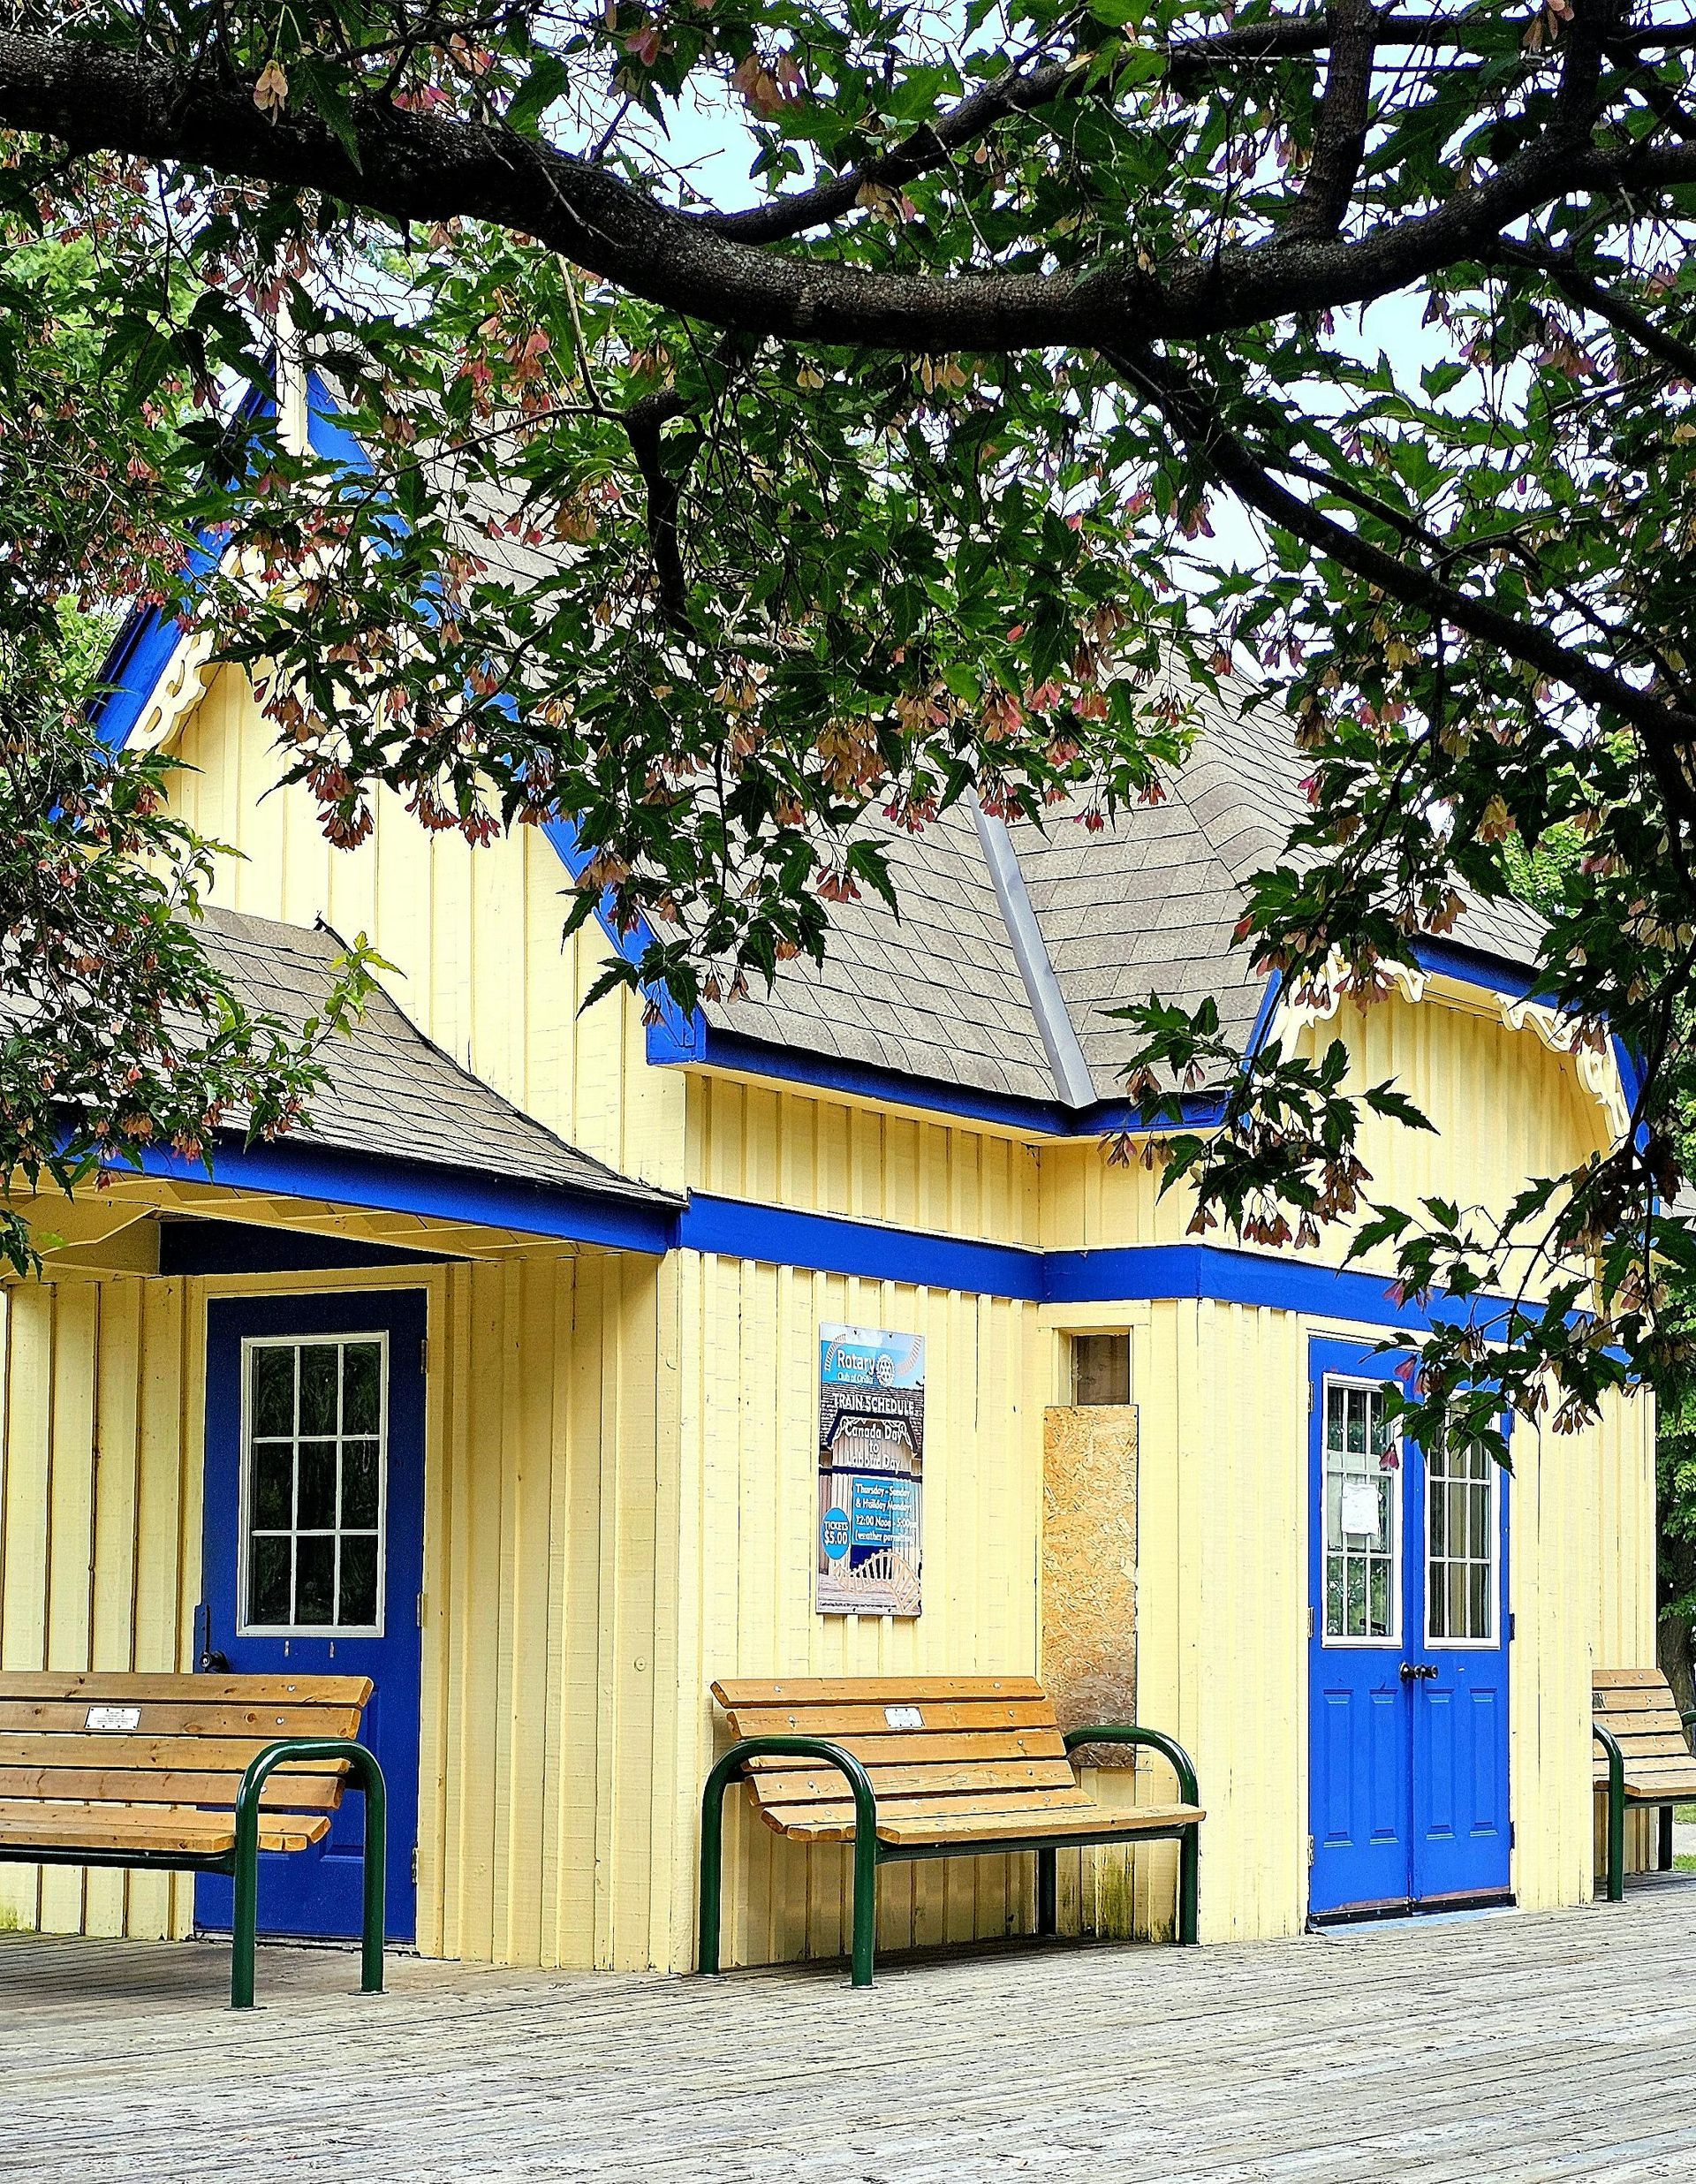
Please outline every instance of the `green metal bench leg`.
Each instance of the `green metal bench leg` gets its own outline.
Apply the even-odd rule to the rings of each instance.
[[[822,1761],[844,1775],[855,1804],[852,1952],[852,1985],[864,1988],[872,1984],[875,1942],[878,1851],[874,1792],[868,1774],[858,1758],[826,1740],[777,1733],[741,1740],[715,1764],[708,1778],[702,1797],[698,1968],[703,1975],[720,1971],[723,1865],[723,1811],[724,1797],[731,1781],[740,1778],[749,1760],[761,1757],[806,1758]]]
[[[715,1768],[704,1792],[701,1821],[699,1912],[698,1969],[702,1975],[716,1975],[720,1972],[723,1867],[723,1812],[724,1793],[730,1778],[729,1771],[721,1781],[719,1770]]]
[[[1624,1827],[1625,1809],[1624,1759],[1622,1748],[1610,1731],[1597,1722],[1593,1725],[1593,1737],[1603,1748],[1609,1764],[1608,1799],[1608,1850],[1607,1890],[1609,1901],[1623,1901],[1624,1874]]]
[[[233,1881],[232,1952],[231,2006],[235,2011],[254,2007],[258,1864],[256,1831],[249,1841],[238,1841]]]
[[[386,1788],[375,1759],[364,1785],[364,1833],[362,1854],[363,1918],[361,1953],[361,1991],[369,1994],[382,1994],[384,1984],[383,1947],[386,1921]]]
[[[1185,1829],[1181,1838],[1177,1939],[1181,1945],[1196,1945],[1198,1938],[1199,1902],[1199,1825],[1192,1824]]]
[[[298,1739],[277,1741],[258,1753],[245,1771],[236,1797],[232,1930],[231,2008],[246,2010],[254,2006],[261,1806],[264,1782],[276,1767],[293,1761],[343,1761],[347,1764],[352,1780],[362,1791],[365,1807],[362,1878],[361,1990],[368,1994],[382,1992],[386,1879],[386,1790],[379,1763],[368,1749],[350,1740]]]
[[[863,1812],[857,1816],[854,1844],[852,1954],[852,1985],[856,1988],[868,1988],[873,1984],[877,1912],[877,1844],[874,1827]]]
[[[1041,1937],[1052,1937],[1057,1932],[1057,1854],[1054,1847],[1047,1847],[1036,1851],[1036,1933]]]
[[[1659,1814],[1658,1870],[1670,1871],[1674,1865],[1673,1832],[1674,1811],[1670,1805],[1661,1807]]]

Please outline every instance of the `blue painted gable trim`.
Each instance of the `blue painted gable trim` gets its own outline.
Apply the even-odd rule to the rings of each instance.
[[[650,1255],[662,1255],[675,1240],[677,1208],[662,1197],[633,1201],[413,1161],[343,1151],[298,1141],[251,1145],[220,1144],[210,1179],[207,1168],[165,1148],[148,1148],[141,1155],[144,1172],[162,1178],[322,1201],[340,1206],[481,1225],[552,1239],[593,1243]]]

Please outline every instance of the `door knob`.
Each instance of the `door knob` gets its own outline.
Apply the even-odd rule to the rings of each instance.
[[[1418,1664],[1405,1661],[1400,1666],[1399,1674],[1403,1682],[1411,1682],[1414,1680],[1436,1679],[1440,1672],[1435,1664]]]
[[[1421,1672],[1419,1665],[1404,1661],[1401,1665],[1399,1672],[1401,1680],[1404,1682],[1410,1682],[1419,1678]]]

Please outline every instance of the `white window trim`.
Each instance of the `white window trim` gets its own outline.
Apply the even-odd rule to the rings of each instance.
[[[390,1348],[387,1331],[372,1330],[242,1337],[240,1350],[240,1435],[236,1625],[238,1637],[261,1639],[318,1639],[331,1642],[347,1639],[381,1639],[385,1634],[388,1488],[390,1464]],[[252,1357],[260,1349],[284,1347],[293,1349],[374,1342],[380,1349],[379,1478],[378,1482],[376,1621],[368,1625],[312,1625],[252,1624],[247,1619],[253,1482]]]
[[[1397,1508],[1396,1542],[1391,1559],[1391,1630],[1382,1636],[1331,1636],[1326,1630],[1326,1561],[1329,1551],[1325,1520],[1325,1498],[1328,1477],[1326,1435],[1329,1389],[1359,1389],[1382,1397],[1386,1382],[1380,1376],[1326,1373],[1321,1376],[1318,1423],[1321,1464],[1319,1523],[1320,1532],[1321,1588],[1314,1611],[1322,1649],[1336,1651],[1404,1652],[1404,1589],[1405,1501],[1405,1466],[1399,1426],[1394,1429],[1397,1490],[1391,1498]]]
[[[1488,1595],[1493,1634],[1488,1638],[1455,1639],[1433,1637],[1430,1629],[1431,1585],[1431,1548],[1430,1528],[1431,1500],[1429,1456],[1423,1462],[1425,1490],[1423,1494],[1421,1586],[1424,1605],[1424,1649],[1427,1651],[1457,1652],[1496,1652],[1503,1644],[1504,1615],[1502,1600],[1501,1519],[1502,1515],[1501,1467],[1493,1458],[1488,1459],[1486,1481],[1488,1495],[1488,1537],[1489,1547]]]

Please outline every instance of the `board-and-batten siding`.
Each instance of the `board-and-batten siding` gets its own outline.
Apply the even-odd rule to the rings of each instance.
[[[1034,1247],[1040,1236],[1040,1156],[1026,1142],[960,1125],[703,1073],[689,1081],[687,1115],[691,1184],[699,1191],[920,1232]]]
[[[187,1399],[197,1351],[183,1281],[118,1279],[103,1282],[25,1283],[0,1290],[4,1380],[0,1388],[0,1666],[160,1670],[181,1665],[199,1565],[200,1462],[185,1459]],[[173,1930],[168,1876],[0,1864],[0,1924],[162,1937]]]
[[[211,899],[243,913],[310,926],[320,916],[349,941],[364,932],[397,972],[385,979],[399,1005],[440,1047],[569,1141],[627,1172],[672,1187],[681,1180],[684,1088],[678,1071],[647,1068],[640,1005],[625,990],[578,1013],[602,968],[608,945],[594,921],[561,945],[571,880],[553,846],[534,827],[473,850],[454,833],[429,833],[389,793],[375,797],[372,835],[352,853],[326,842],[304,786],[276,787],[281,759],[240,671],[224,668],[215,676],[173,748],[185,765],[171,779],[172,803],[201,832],[238,847],[239,857],[218,859]]]
[[[679,1705],[674,1824],[678,1841],[693,1847],[700,1790],[716,1747],[708,1685],[714,1678],[762,1675],[1030,1672],[1036,1666],[1042,1407],[1051,1397],[1053,1344],[1028,1304],[685,1253],[677,1255],[677,1357],[685,1488],[678,1544]],[[817,1327],[827,1321],[902,1328],[927,1337],[923,1614],[919,1619],[818,1617],[812,1603],[817,1498]],[[758,1962],[841,1952],[848,1931],[845,1853],[781,1841],[749,1814],[737,1792],[727,1831],[726,1962]],[[1029,1860],[982,1859],[889,1866],[880,1877],[880,1946],[1003,1933],[1029,1916]],[[693,1953],[694,1869],[687,1857],[676,1873],[670,1960],[685,1964]]]
[[[768,1669],[1028,1671],[1034,1665],[1041,1411],[1051,1391],[1053,1344],[1029,1306],[681,1254],[666,1264],[608,1254],[447,1269],[420,1278],[430,1301],[419,1941],[426,1950],[466,1959],[626,1968],[687,1963],[693,1950],[696,1803],[714,1745],[710,1679]],[[4,1666],[188,1666],[201,1557],[201,1346],[207,1295],[398,1285],[384,1272],[212,1281],[67,1280],[7,1290],[2,1648]],[[825,1619],[812,1610],[818,1321],[833,1317],[910,1326],[928,1335],[927,1589],[920,1621]],[[844,1927],[839,1853],[799,1851],[738,1821],[732,1836],[731,1941],[739,1960],[835,1952]],[[110,1933],[186,1931],[192,1884],[153,1877],[0,1866],[0,1907],[19,1923]],[[1002,1931],[1027,1915],[1028,1876],[995,1860],[892,1869],[882,1883],[886,1943]]]
[[[1571,1059],[1550,1050],[1534,1029],[1510,1030],[1497,1016],[1438,998],[1415,1005],[1396,993],[1364,1011],[1345,1004],[1335,1019],[1300,1033],[1295,1050],[1314,1054],[1340,1037],[1352,1052],[1351,1089],[1392,1079],[1437,1127],[1434,1135],[1367,1113],[1362,1117],[1359,1147],[1371,1178],[1365,1194],[1410,1210],[1431,1194],[1454,1197],[1461,1205],[1505,1209],[1528,1177],[1560,1173],[1607,1144],[1605,1119]],[[1048,1249],[1095,1248],[1185,1241],[1191,1207],[1182,1189],[1161,1194],[1159,1170],[1108,1162],[1094,1141],[1073,1141],[1041,1147],[1041,1242]],[[1346,1226],[1323,1231],[1317,1251],[1302,1254],[1302,1263],[1342,1265],[1350,1244]],[[1208,1240],[1230,1241],[1217,1230]]]

